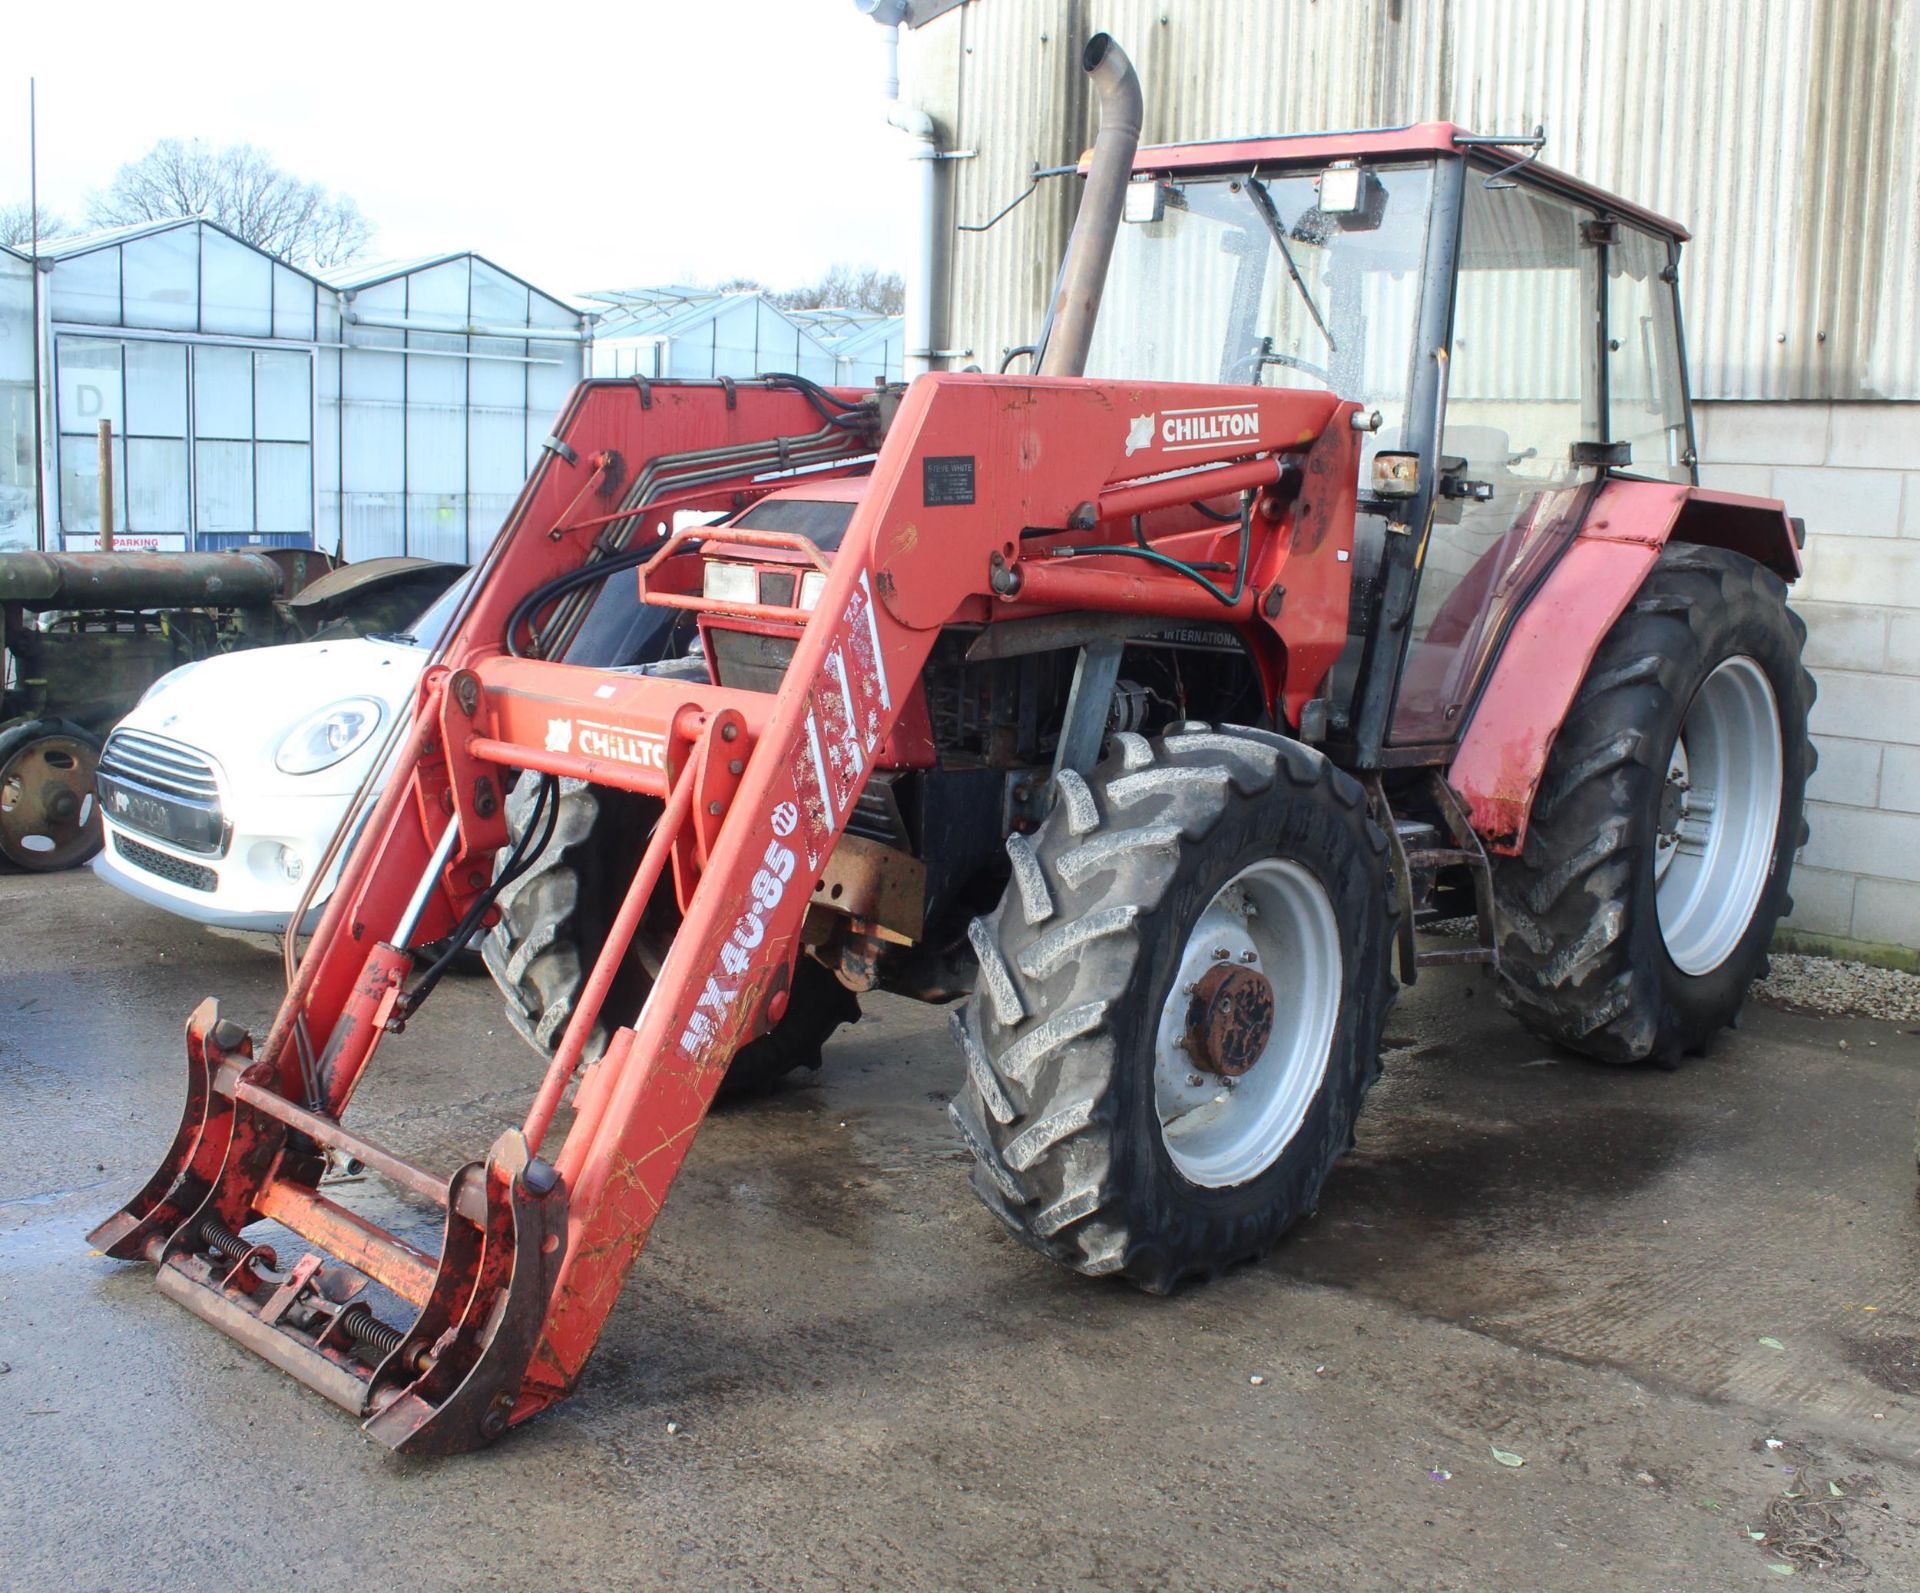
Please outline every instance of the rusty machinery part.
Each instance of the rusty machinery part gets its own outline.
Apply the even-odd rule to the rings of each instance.
[[[498,893],[499,919],[484,941],[483,960],[503,995],[509,1022],[540,1056],[550,1059],[567,1026],[619,904],[618,893],[636,865],[658,803],[567,779],[559,781],[559,815],[550,839],[521,876]],[[739,1049],[728,1068],[722,1092],[736,1098],[764,1092],[789,1073],[820,1068],[824,1044],[839,1027],[859,1020],[859,999],[817,963],[803,957],[796,964],[787,1009],[769,1032]],[[616,1027],[634,1022],[672,934],[672,922],[646,924],[623,963],[584,1049],[586,1061],[599,1059]],[[507,798],[508,824],[518,836],[531,819],[533,782],[523,780]]]
[[[0,855],[18,868],[35,872],[49,872],[77,866],[99,852],[103,837],[94,785],[101,742],[81,728],[60,720],[42,719],[0,730]]]
[[[1503,998],[1533,1032],[1604,1061],[1676,1063],[1736,1020],[1751,980],[1763,974],[1774,925],[1790,908],[1789,877],[1795,850],[1805,841],[1804,790],[1817,758],[1806,729],[1815,688],[1801,661],[1805,627],[1787,606],[1779,577],[1739,553],[1671,543],[1600,647],[1552,750],[1522,856],[1495,860]]]
[[[1275,993],[1271,980],[1260,969],[1243,965],[1255,959],[1250,949],[1241,953],[1242,962],[1217,961],[1194,983],[1184,1020],[1183,1048],[1194,1070],[1206,1075],[1235,1078],[1245,1074],[1265,1053],[1274,1029]]]
[[[63,553],[11,552],[0,555],[0,603],[18,603],[30,609],[88,611],[191,607],[266,607],[280,592],[284,575],[271,559],[252,553]]]
[[[975,1156],[974,1190],[1023,1242],[1086,1274],[1118,1274],[1155,1293],[1263,1252],[1313,1207],[1378,1069],[1379,1038],[1396,990],[1388,962],[1399,910],[1388,876],[1385,842],[1355,781],[1309,747],[1254,731],[1187,723],[1154,740],[1125,733],[1087,779],[1062,774],[1059,801],[1036,836],[1009,841],[1013,878],[998,909],[974,925],[980,986],[954,1019],[968,1078],[950,1113]],[[1189,1056],[1192,1007],[1214,967],[1257,973],[1259,982],[1214,978],[1267,1041],[1245,1065],[1230,1042],[1214,1057]]]

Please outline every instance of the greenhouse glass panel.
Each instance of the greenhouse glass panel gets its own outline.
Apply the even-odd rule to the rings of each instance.
[[[342,460],[343,490],[349,494],[403,492],[406,484],[405,434],[403,412],[397,407],[375,406],[348,402],[342,409]]]
[[[472,409],[467,412],[469,444],[468,486],[473,494],[516,494],[529,473],[526,467],[526,429],[524,412],[518,409]]]
[[[297,272],[275,261],[273,269],[272,335],[280,340],[313,341],[316,335],[316,288],[312,282]]]
[[[406,375],[404,357],[400,354],[355,347],[342,351],[342,377],[344,397],[349,401],[373,401],[401,403],[406,396]]]
[[[60,521],[63,532],[98,535],[99,529],[99,480],[97,436],[62,436],[59,440]],[[113,444],[114,476],[114,512],[116,525],[127,525],[125,447],[118,438]]]
[[[201,329],[208,332],[247,336],[270,336],[273,332],[273,260],[209,227],[201,231]]]
[[[469,273],[467,260],[463,258],[410,274],[406,279],[406,315],[409,320],[433,322],[464,328],[468,320]]]
[[[130,435],[163,438],[185,438],[187,427],[187,348],[182,344],[130,341],[125,344],[125,429]]]
[[[126,469],[127,529],[142,533],[183,533],[189,530],[189,482],[185,441],[133,437],[126,444]]]
[[[33,316],[32,268],[25,262],[0,254],[0,550],[33,548],[38,542],[38,517],[34,461],[37,436],[34,399]]]
[[[542,426],[541,437],[547,435],[578,379],[580,356],[578,348],[564,343],[536,342],[529,345],[531,357],[537,362],[528,367],[528,410],[530,420],[536,420]]]
[[[248,349],[199,344],[193,348],[194,382],[194,430],[197,438],[252,439],[253,432],[252,355]],[[198,529],[226,529],[202,525]]]
[[[465,413],[464,407],[409,405],[406,413],[407,485],[411,491],[429,493],[464,493],[466,487]]]
[[[403,276],[354,290],[351,295],[351,311],[374,315],[383,319],[403,318],[407,310],[407,279]],[[353,340],[361,341],[360,332],[356,328]]]
[[[474,324],[500,328],[526,325],[528,316],[528,288],[476,259],[472,264],[471,301],[471,319]]]
[[[50,276],[49,307],[53,320],[93,324],[119,324],[121,317],[120,282],[120,251],[113,247],[56,261]]]
[[[406,550],[411,556],[465,563],[467,557],[466,512],[463,500],[458,495],[410,494],[407,500]]]
[[[375,557],[400,555],[405,552],[404,519],[399,495],[348,493],[343,506],[345,519],[342,544],[342,557],[353,562]]]
[[[61,433],[95,435],[102,420],[111,422],[116,433],[125,431],[122,371],[122,345],[117,341],[62,336],[56,340],[57,420]]]
[[[131,241],[122,246],[123,264],[124,325],[189,331],[197,329],[199,310],[199,226],[182,226]]]
[[[0,252],[0,382],[32,381],[34,367],[32,327],[34,307],[31,266]]]
[[[243,442],[201,441],[195,446],[195,494],[197,501],[196,530],[203,532],[253,531],[256,525],[253,493],[252,444]]]
[[[409,350],[438,350],[442,353],[408,353],[406,398],[410,407],[428,405],[464,406],[467,400],[466,377],[465,340],[459,337],[433,334],[409,333]]]
[[[258,529],[266,533],[309,533],[313,530],[312,503],[312,450],[303,444],[263,442],[257,446],[255,461]]]
[[[529,294],[530,323],[535,326],[543,327],[579,329],[581,319],[579,312],[538,292]]]
[[[526,343],[520,340],[476,337],[470,341],[474,357],[468,364],[468,402],[475,406],[524,410],[526,399]]]
[[[255,382],[254,435],[262,439],[303,442],[311,440],[312,418],[312,361],[306,353],[255,350],[252,355]]]

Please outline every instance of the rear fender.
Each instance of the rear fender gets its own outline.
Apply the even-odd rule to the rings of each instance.
[[[1458,745],[1447,779],[1466,803],[1475,830],[1494,853],[1517,856],[1525,842],[1528,819],[1553,742],[1601,642],[1644,581],[1668,540],[1739,551],[1792,582],[1802,566],[1793,526],[1778,501],[1666,483],[1613,479],[1603,483],[1581,530],[1514,623]]]

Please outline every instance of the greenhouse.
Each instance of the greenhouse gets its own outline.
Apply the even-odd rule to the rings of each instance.
[[[668,286],[593,293],[585,296],[600,306],[593,314],[591,369],[598,376],[695,379],[745,378],[773,371],[797,374],[824,384],[867,385],[876,380],[900,379],[903,334],[901,317],[840,310],[785,310],[758,290],[734,291]]]
[[[112,424],[115,541],[158,550],[307,545],[352,559],[402,553],[468,563],[485,547],[520,488],[561,404],[582,372],[586,332],[580,312],[476,255],[463,253],[354,269],[324,282],[246,244],[212,222],[187,217],[52,242],[41,247],[42,473],[48,503],[35,515],[31,270],[16,256],[0,258],[0,419],[7,451],[0,465],[0,545],[79,549],[97,545],[100,511],[99,426]]]

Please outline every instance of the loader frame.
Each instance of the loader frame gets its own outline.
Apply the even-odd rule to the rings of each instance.
[[[398,1450],[448,1454],[484,1444],[573,1389],[736,1049],[781,1018],[811,893],[942,629],[1045,616],[1141,613],[1227,622],[1244,636],[1277,712],[1295,721],[1345,634],[1358,440],[1351,405],[1323,392],[1185,386],[940,374],[914,384],[885,428],[873,395],[803,393],[777,383],[586,383],[576,393],[423,684],[398,760],[267,1035],[258,1044],[206,1002],[188,1023],[188,1102],[172,1148],[148,1187],[92,1237],[108,1255],[154,1262],[160,1290],[362,1418],[369,1435]],[[366,1065],[411,1012],[406,985],[418,948],[451,934],[484,895],[508,836],[502,795],[511,779],[570,776],[652,797],[663,805],[643,857],[523,1124],[451,1175],[417,1167],[342,1122]],[[695,534],[672,531],[675,512],[732,510],[781,485],[799,464],[814,472],[868,475],[868,485],[775,694],[516,657],[521,597],[586,563],[659,544],[639,576],[650,602],[700,607],[674,563],[699,558]],[[671,878],[683,918],[641,1014],[578,1079],[563,1137],[556,1129],[590,1031],[649,900]],[[1165,509],[1246,493],[1243,522],[1160,538],[1166,556],[1244,552],[1239,595],[1144,559],[1078,555]],[[320,1191],[327,1156],[346,1157],[445,1215],[438,1257],[376,1227]],[[1141,444],[1134,416],[1172,410],[1227,414],[1218,444],[1171,454]],[[274,1220],[317,1247],[290,1266],[241,1231]],[[404,1329],[378,1315],[367,1280],[418,1310]],[[759,542],[810,555],[805,539],[765,532]]]

